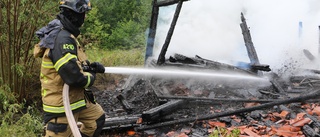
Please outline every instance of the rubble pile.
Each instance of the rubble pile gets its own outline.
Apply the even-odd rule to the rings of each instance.
[[[169,78],[130,76],[122,86],[122,87],[115,91],[105,91],[97,96],[97,100],[104,108],[108,117],[104,129],[105,136],[207,136],[217,134],[225,136],[237,132],[237,135],[246,136],[318,136],[320,123],[319,119],[320,113],[319,97],[320,91],[318,91],[320,79],[317,75],[292,76],[287,80],[283,79],[272,73],[266,73],[263,75],[269,75],[269,84],[263,84],[255,82],[241,81],[224,81],[204,80],[193,78]],[[191,58],[178,54],[166,61],[165,66],[182,68],[215,69],[231,71],[238,71],[247,74],[252,74],[252,72],[229,65],[207,60],[204,65],[202,60],[199,61],[199,57]]]
[[[177,70],[210,71],[222,73],[233,73],[264,78],[264,82],[233,79],[198,79],[194,77],[162,77],[130,75],[118,89],[114,91],[104,91],[96,95],[96,99],[102,106],[108,115],[103,130],[105,136],[155,136],[174,137],[233,136],[240,136],[289,137],[294,136],[309,137],[320,136],[320,106],[319,102],[320,90],[320,70],[305,69],[298,71],[304,73],[293,73],[284,77],[282,73],[272,72],[268,65],[260,63],[252,41],[250,31],[242,12],[240,25],[242,33],[250,62],[248,63],[241,62],[239,66],[227,64],[203,58],[197,54],[195,57],[188,57],[180,54],[176,54],[166,59],[165,56],[179,16],[182,4],[188,0],[154,0],[152,8],[146,53],[146,67],[163,69],[168,68],[173,68]],[[172,5],[176,3],[176,9],[168,33],[157,60],[147,60],[152,54],[156,34],[159,12],[160,7]],[[304,55],[311,61],[315,61],[315,57],[307,50],[303,50]],[[295,70],[297,66],[284,66],[284,74],[286,67],[294,67]]]

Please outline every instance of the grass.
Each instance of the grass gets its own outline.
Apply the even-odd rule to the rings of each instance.
[[[90,61],[96,61],[101,63],[105,66],[135,66],[142,67],[144,64],[145,49],[141,49],[123,50],[112,50],[112,51],[100,49],[89,49],[87,50],[86,51],[86,55],[87,54]]]
[[[90,62],[99,62],[105,66],[106,67],[142,67],[144,66],[144,62],[145,50],[143,49],[120,50],[111,50],[113,51],[91,48],[93,49],[88,49],[87,48],[86,53]],[[96,80],[93,86],[99,89],[100,90],[114,90],[116,87],[120,82],[122,80],[127,77],[126,75],[112,74],[99,74],[97,75],[96,76]]]

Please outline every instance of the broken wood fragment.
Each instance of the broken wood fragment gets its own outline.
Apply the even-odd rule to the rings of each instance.
[[[241,15],[241,19],[242,23],[240,24],[240,28],[241,27],[244,40],[246,48],[247,48],[247,51],[251,64],[255,64],[259,65],[260,63],[255,49],[253,44],[249,28],[248,28],[245,17],[244,16],[242,12]],[[258,71],[256,70],[252,70],[253,72],[258,73]]]
[[[135,116],[124,116],[118,117],[106,118],[104,126],[106,128],[115,127],[119,127],[125,125],[130,125],[137,124],[135,123],[139,120],[140,116],[141,115],[137,115]]]
[[[120,94],[117,96],[116,97],[120,102],[124,109],[129,113],[131,113],[133,108],[131,106],[127,101],[123,95],[121,94]]]
[[[158,120],[162,117],[173,112],[179,107],[185,103],[185,101],[183,100],[173,100],[171,101],[170,101],[157,107],[151,109],[143,112],[142,114],[142,118],[145,122]]]
[[[255,75],[256,77],[256,74],[241,68],[239,68],[239,67],[227,64],[214,61],[206,59],[203,58],[197,55],[196,55],[194,59],[199,62],[201,62],[201,63],[206,65],[207,66],[209,67],[207,68],[218,70],[232,70],[236,72],[240,72],[252,75]]]
[[[270,71],[271,71],[271,70],[269,65],[261,64],[254,64],[250,65],[251,70],[252,69],[255,70],[268,71],[266,72]]]
[[[176,9],[171,25],[167,34],[167,36],[163,45],[160,53],[158,59],[157,63],[158,65],[162,65],[165,61],[165,55],[167,51],[169,45],[175,28],[182,6],[183,2],[182,0],[179,0],[177,7],[176,5]]]
[[[285,90],[281,87],[280,83],[275,79],[274,79],[270,80],[270,81],[275,89],[276,89],[277,92],[281,94],[285,94]]]
[[[155,39],[157,27],[158,18],[159,14],[159,7],[157,6],[155,6],[157,2],[157,0],[153,0],[153,2],[152,13],[150,22],[149,26],[147,44],[146,48],[145,61],[145,66],[147,63],[147,61],[149,57],[153,56],[153,51]]]
[[[303,133],[308,137],[320,137],[320,134],[319,134],[308,125],[304,125],[302,128]]]
[[[309,118],[313,121],[312,124],[314,127],[320,129],[320,122],[317,117],[311,115],[307,113],[305,112],[307,111],[305,111],[301,109],[299,109],[300,112],[306,113],[305,115],[305,117]]]

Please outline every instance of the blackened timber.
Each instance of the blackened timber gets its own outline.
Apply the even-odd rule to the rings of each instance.
[[[279,82],[275,79],[273,79],[269,81],[271,82],[273,86],[276,90],[278,93],[283,94],[285,93],[285,91],[281,86]]]
[[[240,24],[242,31],[242,32],[244,39],[245,45],[247,49],[248,54],[251,64],[260,64],[256,51],[253,44],[251,36],[250,31],[248,28],[246,21],[246,19],[244,17],[243,13],[241,13],[241,19],[242,23]],[[259,71],[255,70],[251,70],[256,73]]]
[[[176,9],[171,25],[169,30],[164,44],[158,58],[157,64],[160,65],[164,63],[165,61],[165,55],[166,53],[171,40],[171,38],[173,34],[178,18],[182,7],[183,2],[184,1],[180,0],[176,8]]]
[[[160,6],[159,7],[163,6],[167,6],[175,4],[181,1],[181,0],[159,0],[158,1],[156,4],[156,6]],[[189,1],[187,0],[182,0],[183,1]]]
[[[242,69],[238,67],[231,65],[227,64],[214,61],[206,59],[203,58],[197,55],[196,54],[195,60],[201,62],[203,64],[204,64],[210,68],[217,70],[224,70],[228,69],[229,70],[233,70],[239,72],[243,72],[251,75],[255,75],[256,77],[256,74],[251,72],[252,71],[248,71],[244,69]]]
[[[147,43],[145,59],[145,65],[146,65],[148,58],[152,56],[153,54],[153,50],[155,38],[156,34],[157,24],[159,12],[159,7],[155,6],[157,0],[154,0],[153,3],[152,13],[151,18],[149,29]]]
[[[118,117],[106,118],[104,126],[104,127],[108,128],[107,127],[119,126],[124,125],[129,125],[136,124],[138,120],[140,117],[140,115],[136,115],[138,116],[124,116]]]
[[[270,71],[271,71],[271,70],[269,65],[261,64],[252,64],[251,63],[250,68],[255,70],[268,71],[266,72]]]
[[[179,96],[166,96],[162,95],[164,96],[158,96],[159,99],[182,99],[188,101],[201,100],[205,100],[217,102],[251,102],[264,103],[278,101],[280,100],[270,99],[260,99],[256,100],[248,99],[236,99],[220,98],[212,98],[196,97]]]
[[[286,99],[279,101],[267,103],[256,106],[234,110],[223,112],[217,113],[210,115],[206,115],[189,118],[181,119],[170,121],[160,123],[151,125],[144,125],[140,127],[135,127],[136,132],[137,131],[141,131],[144,130],[151,129],[168,126],[170,125],[177,124],[192,122],[194,122],[198,120],[207,120],[216,118],[221,117],[229,116],[233,115],[237,115],[243,113],[250,112],[255,110],[259,110],[272,107],[277,105],[294,103],[297,102],[303,102],[306,100],[318,98],[320,95],[320,90],[316,90],[308,94],[297,97]]]
[[[180,106],[184,104],[186,102],[183,100],[172,100],[164,104],[159,106],[143,112],[142,117],[143,121],[152,121],[157,120],[162,117],[173,112]]]
[[[130,106],[132,105],[130,105],[122,94],[120,94],[117,96],[116,97],[121,103],[121,104],[128,113],[131,113],[133,109],[134,108]]]
[[[302,128],[303,133],[308,137],[320,137],[320,134],[319,134],[308,125],[304,125]]]
[[[312,123],[313,127],[320,129],[320,123],[317,117],[313,116],[309,114],[304,110],[303,109],[299,109],[299,112],[305,113],[305,117],[310,118],[313,122]]]

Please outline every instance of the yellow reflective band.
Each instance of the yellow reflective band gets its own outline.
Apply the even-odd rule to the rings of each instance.
[[[92,75],[90,73],[86,72],[84,73],[87,74],[88,78],[87,83],[84,88],[87,88],[89,85],[91,81],[90,76]]]
[[[43,103],[43,109],[45,112],[54,113],[63,113],[65,112],[64,107],[64,106],[57,107],[45,105]],[[80,100],[80,101],[70,104],[71,110],[74,110],[79,108],[82,107],[86,106],[85,100]]]
[[[51,62],[42,61],[42,67],[45,68],[54,68],[53,63]]]
[[[68,62],[70,60],[74,58],[77,58],[77,56],[70,53],[67,53],[65,56],[58,60],[54,66],[57,72],[59,70],[61,66]]]
[[[44,82],[44,83],[48,83],[48,80],[46,76],[42,73],[40,73],[40,77],[43,78]]]
[[[45,96],[47,91],[46,89],[43,89],[42,94],[42,96]]]

